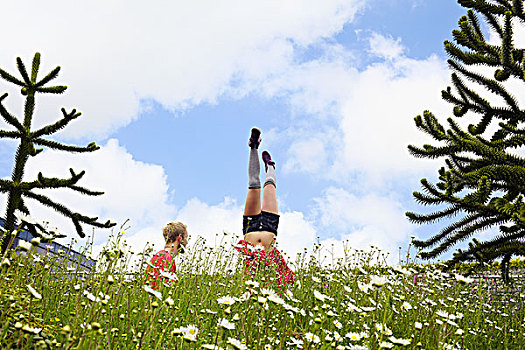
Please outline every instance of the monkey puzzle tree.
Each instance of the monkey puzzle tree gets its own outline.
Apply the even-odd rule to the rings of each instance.
[[[78,173],[70,169],[71,178],[63,179],[46,177],[39,173],[36,180],[23,183],[24,169],[29,158],[37,155],[43,150],[34,146],[42,146],[58,150],[72,152],[91,152],[100,148],[92,141],[86,148],[67,145],[54,141],[45,139],[44,136],[52,134],[64,128],[67,124],[82,114],[74,109],[68,113],[62,108],[63,117],[56,122],[34,131],[30,130],[35,108],[35,94],[43,93],[61,94],[66,90],[67,86],[46,86],[49,82],[57,77],[60,67],[54,69],[38,82],[37,78],[40,62],[40,53],[35,53],[30,77],[21,59],[17,58],[17,67],[22,77],[22,81],[1,69],[0,76],[9,82],[21,86],[21,93],[25,96],[24,115],[23,121],[9,113],[1,102],[9,95],[4,93],[0,98],[0,114],[6,122],[16,129],[11,131],[0,130],[0,138],[8,138],[21,140],[16,152],[14,166],[11,180],[0,179],[0,193],[7,193],[8,197],[5,218],[5,231],[11,231],[15,228],[16,220],[16,210],[30,216],[30,212],[24,199],[29,198],[51,208],[72,220],[77,232],[81,237],[85,236],[81,224],[82,223],[101,228],[109,228],[116,224],[111,222],[99,223],[97,217],[92,218],[72,211],[62,204],[55,202],[48,197],[32,191],[38,189],[69,188],[80,193],[91,196],[103,195],[103,192],[91,191],[76,184],[84,176],[85,170]],[[2,251],[5,251],[9,243],[5,238],[2,243]]]
[[[416,157],[433,158],[445,157],[446,166],[439,169],[439,181],[434,185],[425,179],[421,180],[423,192],[414,192],[415,201],[424,205],[447,205],[444,209],[428,214],[405,213],[411,221],[417,223],[431,223],[447,218],[458,218],[428,240],[414,240],[415,246],[424,249],[420,257],[428,259],[436,257],[482,230],[497,226],[499,231],[493,237],[483,242],[473,237],[466,249],[458,249],[447,263],[448,269],[460,262],[474,261],[485,263],[501,258],[502,276],[508,281],[508,264],[512,256],[525,256],[525,206],[523,202],[525,191],[525,158],[519,155],[525,143],[525,110],[521,109],[515,97],[507,91],[509,82],[525,84],[525,50],[514,46],[513,26],[523,26],[525,22],[523,0],[458,0],[459,4],[468,9],[467,15],[459,18],[459,29],[452,32],[455,43],[445,41],[444,46],[450,57],[448,63],[452,71],[451,79],[455,92],[449,87],[442,92],[442,98],[453,105],[453,117],[447,119],[448,125],[447,131],[429,110],[415,118],[416,126],[439,142],[437,146],[425,145],[421,148],[409,145],[409,152]],[[489,42],[482,30],[480,18],[489,26],[499,40]],[[468,117],[470,123],[465,131],[456,121]],[[493,77],[480,74],[480,68],[491,73]]]

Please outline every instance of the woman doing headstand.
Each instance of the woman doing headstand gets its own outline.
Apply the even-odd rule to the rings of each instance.
[[[248,191],[244,209],[243,224],[244,239],[239,242],[236,248],[246,256],[245,267],[248,273],[256,273],[259,265],[273,266],[277,273],[277,286],[285,286],[294,282],[294,273],[290,270],[281,254],[274,246],[277,235],[279,219],[276,194],[276,186],[275,163],[267,151],[262,151],[262,157],[265,167],[266,175],[263,187],[263,198],[261,207],[261,195],[260,166],[258,150],[261,140],[261,131],[257,128],[252,128],[248,145],[250,149],[248,173],[249,177]]]

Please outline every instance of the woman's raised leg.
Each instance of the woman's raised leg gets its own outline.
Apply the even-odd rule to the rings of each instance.
[[[269,212],[269,213],[278,214],[278,210],[276,194],[276,183],[275,166],[275,162],[271,158],[270,154],[266,151],[262,152],[262,157],[265,164],[266,174],[265,180],[263,188],[263,192],[262,211]]]
[[[244,213],[245,216],[258,215],[261,211],[261,202],[260,197],[261,193],[260,174],[260,163],[258,153],[258,147],[261,141],[260,137],[261,131],[257,128],[252,128],[249,143],[250,151],[248,171],[249,178],[248,191],[245,204]]]

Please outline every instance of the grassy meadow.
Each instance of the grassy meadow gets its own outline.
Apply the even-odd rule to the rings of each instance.
[[[164,281],[154,289],[144,283],[144,271],[152,254],[151,248],[137,254],[128,253],[120,231],[112,237],[99,258],[96,272],[82,278],[76,277],[76,266],[64,266],[60,255],[38,256],[30,245],[17,254],[12,252],[2,258],[0,285],[0,347],[6,349],[327,349],[525,349],[525,292],[522,278],[515,278],[513,284],[506,286],[498,279],[482,276],[493,272],[480,273],[477,278],[467,278],[454,272],[443,273],[438,265],[408,264],[392,267],[384,264],[383,253],[375,249],[367,252],[347,249],[345,257],[330,264],[320,263],[320,247],[295,258],[296,283],[287,289],[275,287],[275,272],[262,269],[260,273],[250,276],[243,273],[242,262],[234,248],[235,239],[227,234],[216,248],[207,248],[201,240],[177,259],[177,275],[165,275]]]

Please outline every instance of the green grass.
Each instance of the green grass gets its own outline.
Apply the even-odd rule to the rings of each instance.
[[[525,293],[521,280],[516,280],[508,292],[499,293],[503,288],[497,280],[483,278],[469,284],[458,282],[453,274],[443,274],[436,266],[413,264],[400,271],[384,264],[370,264],[371,257],[381,255],[376,251],[367,252],[349,250],[345,259],[326,266],[319,264],[318,249],[311,255],[300,256],[295,267],[296,283],[287,290],[275,288],[273,271],[265,271],[253,276],[245,275],[237,253],[227,241],[217,248],[205,248],[202,241],[198,241],[193,249],[178,257],[177,282],[166,281],[157,291],[149,292],[144,288],[143,273],[152,251],[133,255],[123,250],[122,234],[112,237],[100,259],[97,273],[84,280],[71,279],[72,273],[62,266],[58,257],[11,253],[3,264],[0,282],[0,346],[5,349],[57,348],[62,349],[214,349],[301,349],[379,349],[380,345],[400,349],[525,349]],[[380,287],[371,286],[370,281],[384,285]]]

